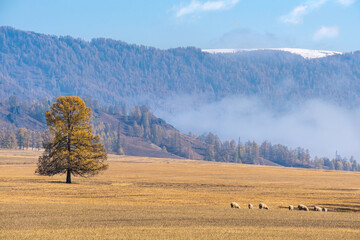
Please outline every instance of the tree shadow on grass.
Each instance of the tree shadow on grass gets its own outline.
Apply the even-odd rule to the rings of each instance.
[[[48,183],[63,184],[67,184],[65,180],[62,181],[58,180],[53,180],[37,179],[29,179],[28,182],[37,183]],[[72,183],[68,185],[75,184],[80,184],[76,182],[72,182]]]
[[[52,180],[48,180],[50,181],[44,181],[48,183],[61,184],[66,184],[71,185],[78,184],[80,183],[74,182],[70,183],[66,183],[66,181]]]

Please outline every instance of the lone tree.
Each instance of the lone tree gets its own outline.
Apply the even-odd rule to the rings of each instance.
[[[52,136],[51,140],[43,143],[45,151],[39,158],[36,173],[40,175],[52,176],[56,174],[67,174],[66,183],[71,183],[71,174],[75,176],[79,175],[83,177],[92,176],[99,173],[99,171],[107,169],[108,165],[105,163],[107,156],[104,146],[100,141],[100,137],[92,134],[92,129],[89,125],[91,114],[91,109],[86,107],[84,101],[78,97],[58,97],[46,114],[47,125]]]

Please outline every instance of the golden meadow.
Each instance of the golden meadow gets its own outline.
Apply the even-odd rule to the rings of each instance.
[[[65,176],[45,177],[33,174],[40,151],[0,151],[0,239],[233,239],[360,239],[360,173],[285,168],[209,162],[109,155],[109,169],[94,178],[73,178],[73,184],[65,184]],[[314,205],[328,208],[329,212],[320,212],[290,211],[286,208],[290,205],[306,204],[311,210]],[[260,202],[266,203],[270,209],[260,211],[257,207]],[[233,201],[237,202],[242,209],[231,209],[229,204]],[[249,202],[255,205],[253,210],[246,209]]]

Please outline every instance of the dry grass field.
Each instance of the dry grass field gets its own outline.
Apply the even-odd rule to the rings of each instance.
[[[154,158],[109,156],[109,169],[94,178],[73,178],[73,184],[65,184],[65,176],[45,177],[34,174],[39,151],[0,151],[0,239],[360,239],[360,173],[324,171],[218,163],[187,160],[159,159]],[[288,204],[297,205],[301,203],[311,207],[315,205],[329,208],[329,212],[287,211]],[[247,204],[251,203],[257,206],[262,201],[269,206],[270,210],[247,209]],[[230,201],[238,202],[242,209],[230,209]]]

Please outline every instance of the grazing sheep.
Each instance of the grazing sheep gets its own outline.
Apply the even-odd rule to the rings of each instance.
[[[314,211],[322,211],[322,208],[318,207],[319,206],[314,206]]]
[[[299,205],[298,206],[299,211],[300,210],[309,211],[308,207],[302,204],[301,204]]]
[[[289,207],[288,207],[290,211],[294,210],[294,206],[293,205],[289,205]]]
[[[259,205],[259,209],[264,209],[268,210],[269,209],[267,205],[263,203],[260,203]]]
[[[328,211],[327,208],[323,207],[322,210],[323,212],[327,212]]]
[[[253,209],[253,205],[250,203],[249,202],[248,207],[249,209]]]
[[[238,203],[235,202],[231,202],[230,206],[231,204],[231,208],[240,208],[239,204],[238,206]]]

